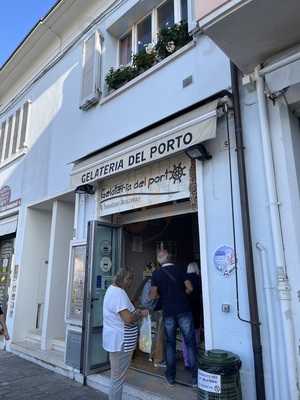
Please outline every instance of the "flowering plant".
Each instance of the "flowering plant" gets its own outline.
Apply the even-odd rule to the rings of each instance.
[[[131,65],[125,66],[121,66],[117,69],[111,68],[106,76],[105,81],[110,91],[111,90],[117,89],[125,84],[150,68],[155,64],[172,54],[192,40],[192,38],[188,32],[188,27],[187,23],[183,22],[163,29],[159,32],[157,43],[150,43],[144,46],[143,50],[133,56]]]
[[[158,40],[156,46],[157,55],[160,59],[164,59],[185,45],[193,39],[188,32],[188,26],[186,22],[182,22],[174,25],[172,27],[168,27],[161,30],[158,35]]]

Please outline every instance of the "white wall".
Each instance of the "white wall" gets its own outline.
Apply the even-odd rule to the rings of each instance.
[[[284,343],[283,326],[289,318],[293,317],[295,326],[297,330],[297,344],[299,340],[299,304],[297,294],[299,287],[299,270],[298,266],[300,262],[298,241],[299,233],[299,191],[297,179],[293,146],[291,135],[290,115],[283,99],[277,99],[276,104],[270,103],[269,110],[272,146],[280,207],[280,211],[287,269],[292,289],[292,302],[293,310],[292,315],[286,315],[282,318],[280,307],[279,293],[277,287],[277,268],[274,256],[274,250],[269,213],[269,207],[264,168],[261,138],[258,116],[257,97],[254,88],[250,85],[241,88],[241,105],[242,109],[246,164],[250,210],[252,243],[254,258],[259,310],[260,315],[266,389],[268,398],[272,399],[272,381],[277,379],[271,368],[271,334],[275,344],[273,349],[276,359],[276,373],[282,385],[286,386],[288,381],[287,376],[288,366],[286,360],[286,349]],[[264,282],[263,275],[263,267],[267,268],[270,276],[270,282]],[[271,295],[272,310],[268,309],[265,295],[268,291]],[[266,265],[264,267],[262,256],[256,245],[258,243],[263,246]],[[271,312],[273,312],[275,322],[268,327]],[[294,347],[287,350],[300,357],[298,351]],[[292,124],[295,128],[295,120]]]
[[[295,146],[299,143],[299,130],[298,119],[291,114],[284,99],[279,99],[274,106],[270,107],[270,114],[272,133],[272,140],[275,170],[280,208],[281,223],[285,255],[286,268],[291,288],[291,315],[284,315],[283,324],[288,324],[291,318],[294,326],[294,347],[288,350],[296,354],[298,366],[298,378],[300,382],[300,355],[299,351],[300,339],[300,313],[299,304],[300,282],[299,276],[300,254],[299,242],[300,232],[300,206],[299,177],[297,174],[297,166],[299,166],[298,154],[300,149]]]
[[[212,156],[211,160],[204,162],[201,169],[198,163],[197,173],[200,246],[205,323],[205,337],[206,347],[231,351],[239,356],[242,360],[241,379],[244,399],[255,399],[255,382],[250,324],[240,321],[237,316],[237,303],[235,277],[233,272],[229,277],[224,277],[217,269],[214,264],[214,252],[221,246],[226,245],[234,248],[233,235],[233,224],[231,210],[230,181],[229,176],[228,150],[225,145],[227,138],[225,119],[218,124],[217,139],[207,142],[207,149]],[[231,142],[233,171],[234,209],[236,217],[236,231],[239,285],[240,297],[240,313],[242,318],[249,320],[249,313],[247,287],[244,254],[242,226],[239,193],[235,147],[234,130],[231,126]],[[230,304],[230,313],[222,313],[222,304]]]
[[[51,212],[28,208],[26,214],[26,221],[23,245],[24,250],[22,260],[20,267],[18,286],[16,299],[14,331],[12,333],[12,339],[15,341],[24,338],[30,331],[35,329],[36,321],[36,317],[37,293],[40,273],[40,269],[43,268],[45,261],[48,261],[51,220]]]
[[[66,292],[68,272],[69,250],[73,232],[74,210],[73,204],[62,202],[64,201],[55,201],[53,205],[52,219],[50,239],[49,257],[49,261],[45,301],[45,306],[42,333],[42,340],[41,345],[42,349],[50,348],[52,339],[64,339],[65,335],[65,324],[64,320],[65,312]]]

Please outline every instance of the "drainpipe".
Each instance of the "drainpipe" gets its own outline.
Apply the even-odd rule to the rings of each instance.
[[[231,62],[231,75],[234,110],[236,145],[238,168],[240,195],[242,218],[244,241],[245,260],[246,266],[247,282],[249,305],[251,334],[254,359],[256,390],[256,394],[257,400],[265,400],[265,394],[264,373],[261,340],[257,296],[253,256],[250,223],[250,217],[245,163],[243,135],[241,118],[240,103],[238,75],[237,67]]]
[[[280,211],[280,204],[278,200],[272,150],[271,138],[266,99],[264,89],[264,80],[260,73],[260,67],[256,67],[255,73],[257,92],[260,126],[265,173],[267,187],[269,206],[269,210],[277,273],[277,288],[280,302],[280,306],[283,324],[285,352],[286,356],[286,366],[288,375],[290,395],[289,399],[294,400],[299,400],[299,389],[297,375],[297,365],[295,339],[292,316],[291,303],[291,291],[286,268],[283,239],[282,237]]]
[[[261,261],[263,282],[264,294],[264,299],[266,303],[267,309],[267,323],[269,342],[269,348],[271,360],[271,372],[272,376],[271,378],[273,394],[273,398],[276,400],[281,400],[285,398],[286,392],[285,386],[283,382],[282,375],[279,371],[278,367],[281,363],[277,353],[278,339],[276,327],[276,323],[274,306],[273,297],[273,292],[276,288],[272,286],[272,281],[270,271],[268,267],[266,249],[261,243],[257,242],[255,247],[259,250]]]

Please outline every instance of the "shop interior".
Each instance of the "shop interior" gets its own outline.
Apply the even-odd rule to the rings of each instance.
[[[177,264],[186,269],[189,263],[197,261],[198,267],[200,258],[198,224],[197,213],[191,213],[182,215],[150,220],[127,225],[124,225],[124,250],[126,267],[133,271],[134,275],[134,283],[129,294],[133,301],[138,304],[140,298],[143,285],[148,278],[151,278],[152,272],[158,265],[156,259],[156,255],[157,251],[160,246],[166,246],[171,250]],[[141,351],[138,344],[131,367],[138,370],[153,375],[163,376],[165,371],[164,359],[159,361],[154,357],[153,346],[151,354]],[[182,348],[182,340],[178,330],[177,337],[177,382],[186,385],[191,384],[191,372],[185,367]],[[158,313],[154,311],[151,315],[152,343],[154,343],[156,336],[159,322]],[[198,344],[199,347],[204,346],[203,339],[203,324],[202,299],[199,299],[199,313],[201,320],[200,340]],[[199,274],[199,281],[201,287],[201,278]]]

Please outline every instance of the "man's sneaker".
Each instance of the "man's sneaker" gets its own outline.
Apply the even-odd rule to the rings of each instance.
[[[166,382],[168,386],[173,387],[175,386],[175,380],[165,377]]]
[[[159,363],[154,363],[154,367],[157,368],[166,368],[166,363],[165,362],[161,362]]]
[[[193,381],[192,386],[194,388],[198,388],[198,382],[197,381]]]

